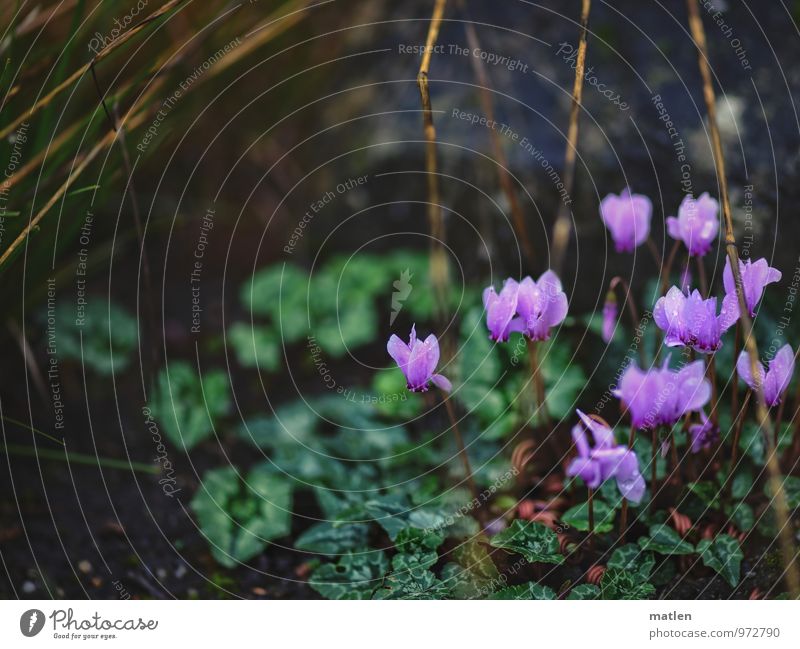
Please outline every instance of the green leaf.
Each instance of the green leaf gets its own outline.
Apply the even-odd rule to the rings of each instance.
[[[752,474],[748,471],[744,470],[738,470],[731,483],[731,494],[734,499],[739,500],[743,500],[750,494],[753,489],[754,482]]]
[[[321,565],[311,576],[308,584],[327,599],[338,600],[358,600],[371,599],[374,592],[381,585],[383,577],[389,569],[389,562],[384,552],[376,550],[370,550],[357,554],[348,554],[344,556],[335,564],[330,563]]]
[[[598,533],[604,533],[613,530],[614,526],[615,511],[604,502],[596,498],[593,499],[594,519],[594,531]],[[588,505],[588,501],[572,507],[566,511],[562,517],[563,522],[579,531],[589,531]]]
[[[557,595],[554,590],[547,586],[533,582],[528,583],[503,589],[490,596],[490,599],[497,600],[555,600]]]
[[[763,435],[760,428],[757,424],[748,421],[743,424],[740,434],[739,443],[740,450],[746,454],[759,466],[765,464],[765,447]]]
[[[393,541],[398,538],[401,531],[408,527],[412,527],[423,530],[439,530],[446,527],[446,516],[439,510],[428,507],[415,507],[402,498],[390,496],[384,496],[367,501],[364,505],[367,514],[383,527]]]
[[[217,370],[206,371],[200,378],[196,369],[182,360],[171,363],[159,373],[152,399],[151,409],[154,417],[160,422],[169,439],[177,446],[185,445],[187,451],[211,435],[218,420],[227,413],[230,407],[230,390],[227,376],[224,372]]]
[[[541,524],[517,519],[512,522],[510,526],[492,537],[491,546],[520,554],[530,563],[540,562],[544,563],[561,564],[564,560],[564,556],[560,554],[558,538],[555,532]]]
[[[702,539],[697,546],[697,550],[704,564],[722,576],[734,589],[739,582],[741,565],[743,554],[738,542],[726,534],[722,534],[712,540]]]
[[[327,521],[323,521],[313,525],[304,532],[296,539],[294,547],[300,550],[328,555],[344,554],[345,552],[362,548],[367,544],[369,526],[365,524],[352,524],[337,526]]]
[[[783,476],[781,480],[786,497],[788,507],[792,509],[800,507],[800,477],[792,476]],[[774,496],[769,480],[764,486],[764,493],[769,498],[773,500]]]
[[[627,544],[615,549],[607,563],[607,567],[624,571],[639,575],[643,579],[648,579],[655,565],[655,559],[651,553],[642,551],[636,544]]]
[[[58,350],[63,357],[79,361],[85,366],[102,375],[107,375],[124,370],[129,366],[138,341],[138,330],[136,320],[122,308],[99,298],[89,297],[82,312],[75,307],[65,304],[59,305],[55,312]]]
[[[264,326],[252,326],[248,323],[238,322],[231,326],[228,332],[228,340],[233,348],[239,363],[246,368],[258,367],[266,371],[275,371],[279,367],[282,347],[279,337],[271,328]]]
[[[308,274],[303,270],[290,264],[279,264],[256,271],[250,280],[244,282],[241,291],[242,302],[253,314],[271,316],[275,331],[279,339],[288,342],[296,341],[304,336],[308,330]]]
[[[211,546],[211,553],[219,563],[227,567],[233,567],[259,554],[272,539],[285,536],[290,532],[292,484],[286,477],[278,473],[267,463],[251,470],[244,481],[240,478],[235,467],[230,466],[209,471],[204,475],[199,489],[191,502],[191,507],[195,513],[202,533]]]
[[[692,482],[687,485],[689,491],[695,495],[708,507],[715,509],[719,509],[720,503],[721,492],[718,486],[712,482],[708,481],[701,482]]]
[[[316,341],[325,353],[335,358],[343,357],[348,351],[372,341],[377,336],[377,317],[371,301],[367,299],[357,299],[341,305],[339,309],[322,317],[314,316],[311,321],[311,333]]]
[[[459,599],[478,599],[486,596],[502,583],[500,574],[482,542],[471,540],[458,547],[454,552],[455,562],[449,563],[445,566],[442,572],[442,579],[450,588],[452,597]]]
[[[640,574],[614,568],[607,568],[602,577],[600,587],[603,600],[636,600],[647,599],[655,593],[655,587],[651,584],[641,578]]]
[[[739,502],[725,507],[725,512],[730,518],[735,527],[742,531],[748,531],[752,529],[755,524],[755,515],[751,506],[744,502]]]
[[[601,589],[592,584],[580,584],[571,589],[570,593],[567,598],[569,600],[590,600],[599,599],[601,594]]]
[[[407,388],[406,380],[401,370],[397,367],[387,368],[375,373],[372,386],[376,400],[375,407],[382,415],[399,420],[412,419],[423,410],[423,400],[420,394],[410,392]]]
[[[684,540],[670,527],[665,524],[658,524],[650,527],[649,532],[649,537],[640,537],[639,544],[643,550],[647,550],[666,555],[685,555],[694,553],[695,549],[692,544]]]

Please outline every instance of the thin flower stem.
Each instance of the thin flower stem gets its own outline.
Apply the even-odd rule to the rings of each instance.
[[[708,360],[707,369],[706,373],[710,381],[712,390],[711,399],[711,403],[710,418],[714,425],[718,425],[718,398],[716,374],[715,354],[710,354]]]
[[[550,420],[546,405],[546,396],[545,387],[538,356],[538,348],[536,342],[528,340],[527,342],[533,383],[537,408],[541,416],[541,420],[548,431],[549,438],[549,432]]]
[[[609,290],[614,291],[618,285],[623,286],[625,293],[625,302],[629,315],[634,334],[641,323],[639,317],[638,311],[635,304],[635,301],[631,293],[630,286],[626,280],[620,276],[616,276],[611,281],[609,285]],[[646,360],[644,346],[639,343],[638,351],[642,368],[646,367]]]
[[[625,535],[627,529],[628,507],[628,499],[623,498],[621,509],[621,513],[619,533],[619,542],[620,544],[624,543]],[[632,450],[634,445],[636,428],[631,424],[628,443],[628,449]]]
[[[739,321],[737,320],[735,331],[732,382],[731,411],[731,420],[733,421],[739,409],[739,392],[738,377],[737,362],[740,351],[741,341],[741,330]]]
[[[776,450],[779,444],[780,438],[780,429],[782,422],[786,399],[785,400],[785,395],[782,395],[777,411],[776,418],[774,426],[774,443]]]
[[[591,5],[591,0],[582,0],[581,17],[581,30],[576,59],[575,72],[564,162],[563,180],[565,196],[570,200],[573,190],[577,149],[579,109],[581,105],[587,45],[588,23]],[[563,199],[560,203],[558,213],[553,227],[552,266],[556,273],[560,273],[564,258],[571,234],[572,221],[568,204]]]
[[[588,513],[589,535],[590,538],[594,535],[594,513],[593,500],[594,490],[591,488],[587,488],[588,494],[587,500],[588,504]]]
[[[657,268],[661,269],[663,260],[657,246],[651,236],[647,238],[646,244],[651,255]]]
[[[730,464],[726,481],[723,487],[722,491],[726,498],[730,499],[730,491],[732,487],[732,481],[737,464],[739,443],[742,426],[747,413],[752,392],[748,391],[743,401],[741,411],[738,412],[732,424],[734,427],[734,434],[731,451]]]
[[[668,283],[672,268],[678,252],[680,248],[680,243],[676,240],[673,245],[667,258],[666,263],[663,268],[660,290],[660,294],[662,295],[666,293]]]
[[[677,447],[675,441],[674,432],[670,430],[670,454],[672,467],[671,476],[676,475],[679,481],[681,480],[680,467],[680,463],[677,452]]]
[[[651,433],[651,486],[651,504],[654,502],[656,493],[657,479],[657,461],[658,451],[657,447],[658,437],[658,431],[656,427],[653,427]]]
[[[708,56],[705,32],[700,14],[697,0],[687,0],[690,29],[697,48],[699,69],[703,82],[703,91],[708,117],[714,160],[719,184],[725,228],[725,242],[738,300],[745,347],[748,351],[753,377],[759,377],[759,353],[744,292],[729,197],[722,144],[717,121],[716,102]],[[795,560],[796,550],[783,479],[771,433],[772,426],[764,395],[764,385],[756,378],[756,411],[757,421],[767,441],[766,454],[769,486],[774,496],[775,519],[777,524],[786,584],[791,597],[800,599],[800,570]]]
[[[479,497],[479,492],[473,476],[473,472],[466,448],[460,431],[450,399],[443,394],[443,400],[456,440],[459,452],[466,476],[468,485],[476,504],[480,504]]]
[[[701,257],[695,257],[697,272],[698,270],[698,277],[700,288],[703,298],[709,298],[709,288],[704,264]]]

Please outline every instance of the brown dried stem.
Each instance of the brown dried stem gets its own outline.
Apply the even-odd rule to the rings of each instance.
[[[430,274],[436,300],[438,314],[441,318],[446,311],[446,290],[448,278],[448,268],[444,242],[445,238],[444,219],[440,203],[437,167],[436,133],[433,121],[433,116],[428,81],[431,58],[443,17],[446,0],[436,0],[428,31],[425,49],[417,77],[417,82],[422,102],[424,134],[426,142],[425,161],[428,195],[427,209],[431,239],[430,266]]]
[[[581,106],[587,45],[588,23],[591,4],[591,0],[582,0],[581,19],[581,32],[577,55],[565,155],[564,172],[564,181],[565,195],[570,198],[573,190],[577,149],[579,107]],[[561,268],[571,232],[571,217],[567,202],[561,200],[553,231],[552,266],[557,273],[561,273]]]
[[[720,189],[725,227],[725,245],[736,287],[745,347],[750,360],[752,373],[756,384],[756,413],[757,421],[766,441],[768,480],[773,497],[786,583],[790,594],[794,598],[800,597],[800,572],[795,561],[795,547],[790,517],[780,469],[772,434],[772,425],[764,394],[764,387],[759,378],[759,354],[751,320],[745,298],[734,231],[721,141],[717,121],[715,97],[708,57],[705,33],[699,12],[697,0],[687,0],[690,27],[698,52],[698,63],[703,82],[703,92],[707,110],[714,158]]]

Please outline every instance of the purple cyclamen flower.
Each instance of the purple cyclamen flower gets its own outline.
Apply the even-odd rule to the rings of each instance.
[[[576,410],[582,422],[572,428],[572,436],[579,455],[571,461],[566,471],[567,475],[580,477],[589,488],[596,489],[604,482],[612,477],[616,478],[617,485],[623,497],[634,503],[640,502],[645,492],[645,482],[639,471],[638,460],[635,453],[624,445],[616,445],[613,431],[606,425],[587,416],[582,411]],[[587,430],[591,432],[594,444],[590,446],[586,433]]]
[[[387,344],[387,351],[401,369],[406,378],[408,389],[414,392],[427,392],[429,382],[433,382],[439,388],[446,391],[450,391],[452,386],[449,380],[441,374],[434,374],[440,356],[438,340],[435,335],[431,334],[423,341],[417,339],[414,325],[412,326],[409,344],[404,343],[398,336],[392,335]]]
[[[782,394],[787,388],[793,375],[795,362],[794,353],[788,343],[778,350],[773,359],[769,361],[767,371],[760,362],[758,369],[758,380],[763,387],[766,404],[771,407],[776,405],[780,402]],[[737,371],[739,375],[748,386],[755,391],[757,386],[752,373],[750,359],[746,351],[742,351],[737,361]]]
[[[631,414],[632,423],[636,428],[649,429],[661,425],[672,426],[687,413],[701,410],[711,398],[711,384],[705,377],[705,368],[702,361],[695,361],[674,372],[668,368],[669,358],[667,358],[661,368],[655,368],[645,371],[633,363],[628,366],[620,380],[619,386],[613,393]]]
[[[704,411],[701,411],[701,423],[692,424],[688,429],[691,439],[691,452],[696,454],[705,449],[711,448],[719,439],[719,427],[714,424],[706,415]]]
[[[520,282],[517,303],[517,312],[520,317],[522,330],[524,334],[534,341],[543,341],[549,338],[551,328],[561,323],[566,317],[568,310],[568,302],[559,279],[553,271],[547,270],[536,282],[527,276]]]
[[[692,348],[701,353],[712,353],[720,348],[722,335],[736,320],[739,311],[733,311],[729,303],[723,302],[721,313],[717,315],[716,309],[717,301],[715,297],[703,299],[699,291],[695,290],[687,295],[677,287],[673,287],[657,301],[653,313],[654,320],[659,328],[665,331],[665,344],[670,347],[684,345]]]
[[[719,203],[706,192],[696,199],[689,195],[685,196],[679,208],[677,217],[670,216],[666,219],[668,235],[676,240],[682,240],[686,246],[691,256],[702,256],[708,252],[717,236],[719,228]]]
[[[602,315],[602,327],[601,334],[602,340],[606,343],[610,343],[613,337],[618,317],[618,305],[615,293],[611,289],[607,294],[603,308]]]
[[[746,303],[751,317],[755,317],[755,308],[763,295],[766,285],[779,281],[783,274],[775,268],[770,267],[765,258],[753,262],[749,259],[743,263],[740,259],[739,264]],[[723,272],[723,283],[726,293],[723,303],[723,307],[735,311],[737,319],[739,314],[739,307],[735,283],[729,258],[726,258],[726,263]]]
[[[504,342],[508,340],[511,331],[522,331],[522,323],[516,316],[520,284],[509,277],[504,283],[499,295],[492,286],[486,288],[483,293],[483,302],[487,315],[487,325],[492,340]]]
[[[652,203],[646,196],[638,194],[631,194],[629,188],[625,188],[619,196],[610,194],[603,199],[600,204],[600,216],[611,235],[618,252],[631,252],[648,238],[652,213]]]

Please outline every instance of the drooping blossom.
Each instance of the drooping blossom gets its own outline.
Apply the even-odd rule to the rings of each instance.
[[[758,381],[763,387],[766,404],[771,407],[776,405],[780,402],[782,394],[787,388],[793,375],[795,362],[793,351],[788,343],[778,350],[773,359],[768,362],[768,370],[760,362],[758,366]],[[752,373],[750,359],[746,351],[742,351],[737,361],[737,371],[739,375],[748,386],[755,391],[758,387]]]
[[[719,203],[707,193],[703,193],[697,200],[690,195],[685,196],[679,208],[677,217],[670,216],[666,219],[668,235],[674,239],[683,241],[691,256],[702,256],[708,252],[719,231]]]
[[[696,454],[705,449],[711,448],[719,439],[719,427],[712,422],[706,415],[702,410],[700,414],[701,422],[690,425],[688,430],[691,440],[691,452]]]
[[[671,370],[668,365],[670,358],[666,358],[661,368],[654,368],[644,371],[631,362],[620,379],[619,386],[613,393],[631,414],[632,423],[636,428],[649,429],[661,425],[672,426],[687,413],[699,411],[704,407],[711,397],[711,384],[705,377],[705,368],[702,360],[690,363],[677,370]]]
[[[616,444],[613,431],[605,424],[589,417],[579,410],[576,411],[582,423],[576,424],[572,430],[572,436],[579,455],[571,461],[566,471],[567,475],[580,477],[589,488],[596,489],[607,480],[614,477],[622,496],[634,503],[641,502],[645,488],[645,482],[639,471],[637,455],[626,446]],[[587,430],[592,433],[593,445],[590,444],[586,434]]]
[[[757,304],[761,300],[766,286],[771,283],[778,282],[783,274],[777,269],[770,267],[766,259],[762,258],[753,263],[750,259],[743,262],[739,259],[739,266],[742,278],[745,299],[750,316],[754,317]],[[723,307],[735,311],[737,319],[739,314],[739,306],[735,283],[729,258],[726,257],[726,262],[723,272],[723,283],[726,293],[723,303]]]
[[[646,196],[638,194],[631,194],[629,188],[625,188],[619,195],[610,194],[603,199],[600,204],[600,216],[611,235],[618,252],[631,252],[648,238],[652,213],[652,203]]]
[[[736,320],[739,311],[733,311],[729,303],[723,302],[721,313],[717,315],[717,300],[715,296],[705,300],[697,289],[687,295],[677,287],[671,287],[667,293],[656,302],[653,313],[654,320],[657,326],[665,332],[665,344],[670,347],[686,345],[701,353],[712,353],[720,348],[722,335]]]
[[[393,334],[387,344],[387,351],[401,369],[406,378],[408,389],[415,392],[426,392],[431,382],[441,389],[449,392],[452,386],[449,380],[441,374],[434,373],[438,363],[440,354],[438,341],[435,335],[430,334],[423,342],[416,337],[415,326],[412,326],[409,343],[405,343],[397,336]]]
[[[602,339],[605,343],[609,343],[613,337],[618,317],[618,305],[616,296],[613,290],[608,290],[604,304],[602,314],[602,324],[601,335]]]
[[[504,283],[503,287],[498,295],[492,286],[486,288],[483,293],[483,303],[486,310],[486,321],[491,340],[504,342],[508,340],[511,331],[522,331],[522,322],[516,316],[520,284],[511,278],[507,278]]]
[[[532,340],[537,341],[547,340],[550,335],[550,329],[559,324],[565,319],[568,309],[568,302],[559,279],[553,271],[547,270],[536,282],[527,276],[520,282],[519,287],[517,306],[517,312],[520,318],[523,333]]]

